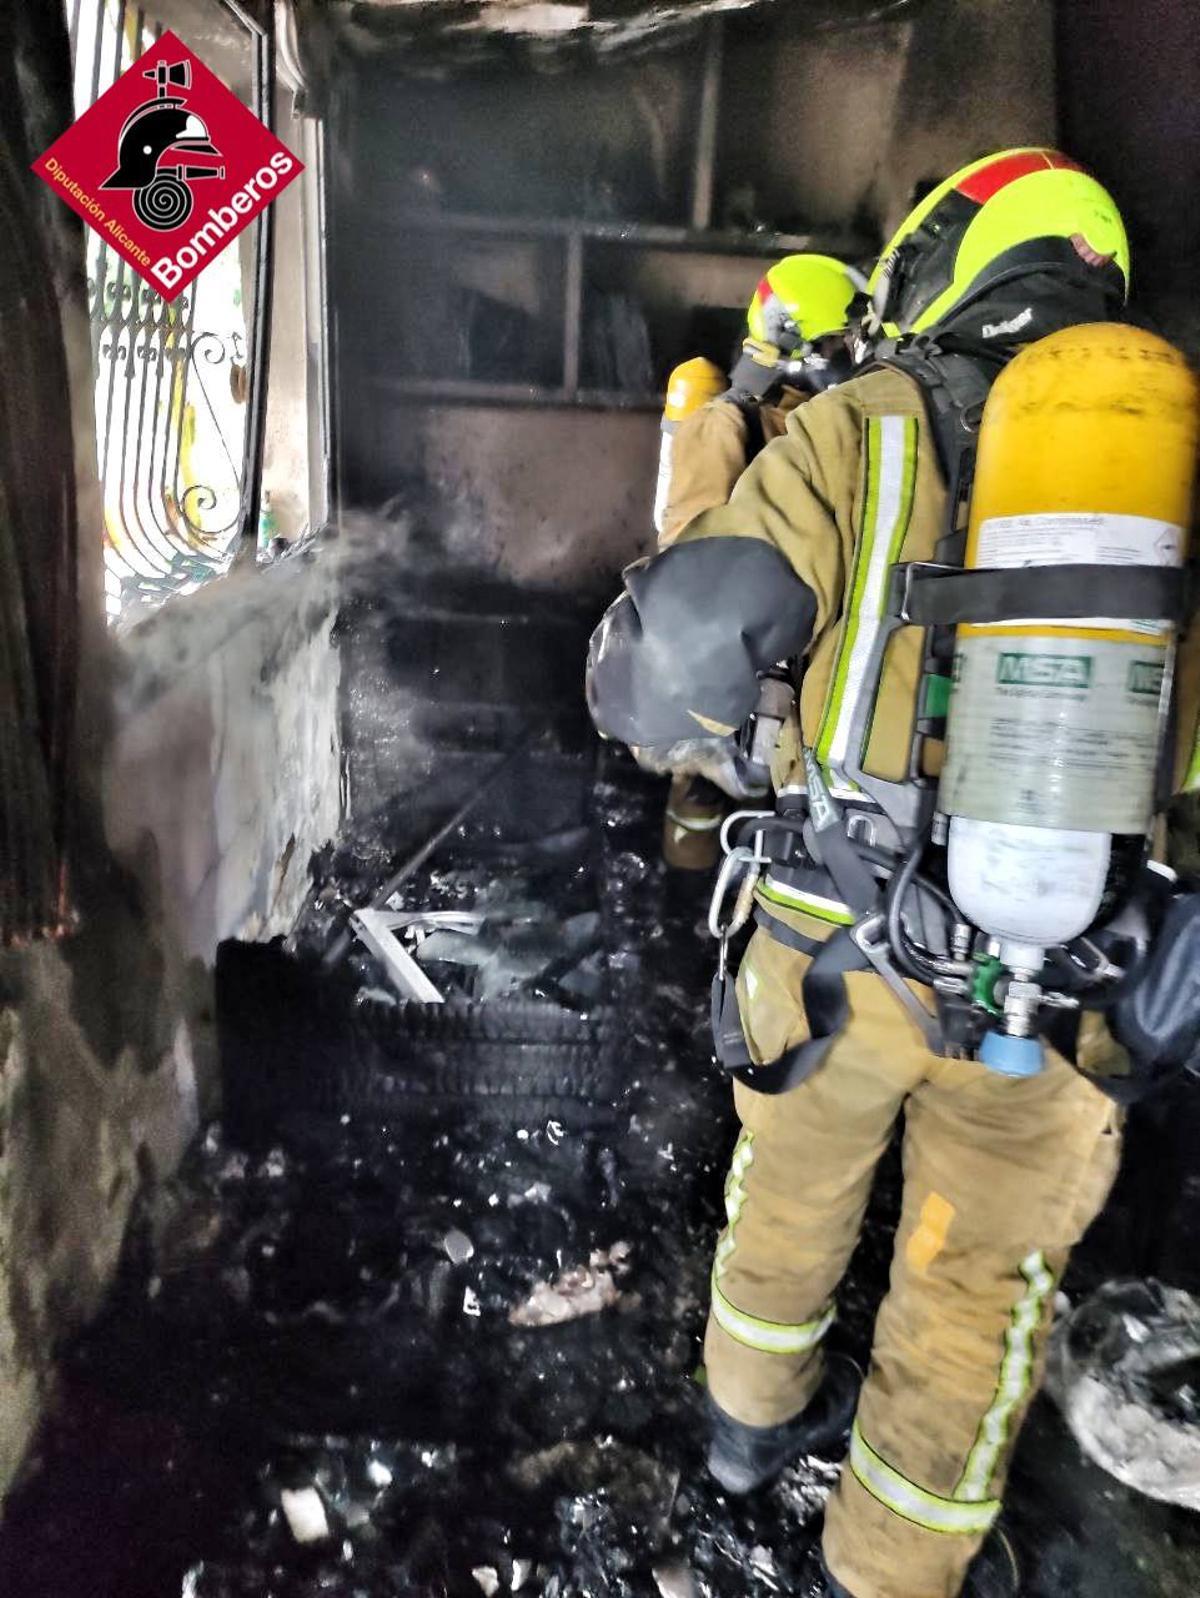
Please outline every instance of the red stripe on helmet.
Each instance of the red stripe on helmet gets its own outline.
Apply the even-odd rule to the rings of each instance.
[[[1079,164],[1059,152],[1049,149],[1014,153],[1000,157],[973,173],[957,185],[958,192],[982,205],[1009,183],[1037,171],[1052,169],[1083,170]]]
[[[764,305],[774,292],[767,276],[764,276],[760,281],[756,289],[756,298]]]

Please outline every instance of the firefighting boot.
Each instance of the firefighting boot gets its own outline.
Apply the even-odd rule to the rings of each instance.
[[[959,1598],[1019,1598],[1020,1584],[1020,1568],[1013,1545],[1003,1529],[996,1527],[989,1535],[968,1570]],[[812,1598],[856,1598],[853,1594],[830,1574],[821,1557],[820,1566],[825,1585],[825,1593],[814,1594]]]
[[[692,871],[712,871],[720,857],[720,829],[728,804],[725,794],[712,783],[700,776],[676,775],[671,782],[663,827],[663,856],[667,865],[676,869]]]
[[[836,1354],[829,1356],[824,1381],[804,1410],[789,1420],[772,1426],[758,1427],[739,1422],[719,1408],[710,1395],[708,1402],[709,1440],[707,1471],[730,1493],[743,1495],[773,1479],[793,1459],[810,1454],[838,1456],[845,1448],[864,1375],[850,1357]]]

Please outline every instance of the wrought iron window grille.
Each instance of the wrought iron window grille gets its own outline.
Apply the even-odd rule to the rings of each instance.
[[[184,293],[169,304],[94,231],[87,233],[87,278],[94,378],[98,468],[103,490],[106,608],[114,624],[223,573],[239,558],[252,559],[258,543],[270,333],[274,227],[270,206],[254,222],[249,314],[243,291],[242,252],[236,244],[216,258]],[[147,8],[128,5],[127,0],[69,0],[76,113],[93,104],[163,32],[164,22]],[[206,0],[244,36],[250,108],[268,127],[272,125],[275,77],[274,7],[268,2],[255,11],[235,0]]]

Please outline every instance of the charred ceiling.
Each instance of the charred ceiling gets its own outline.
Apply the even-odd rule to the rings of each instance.
[[[803,10],[815,31],[869,24],[917,10],[926,0],[294,0],[300,48],[307,76],[314,87],[328,79],[330,62],[342,55],[387,57],[398,70],[438,76],[517,61],[547,70],[560,70],[578,59],[637,54],[676,45],[716,15],[783,9],[786,4]]]

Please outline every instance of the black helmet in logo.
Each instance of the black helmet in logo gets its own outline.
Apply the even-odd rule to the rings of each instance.
[[[181,225],[192,212],[193,198],[189,185],[192,180],[225,176],[225,168],[159,163],[171,152],[220,157],[201,118],[186,108],[184,96],[172,94],[172,87],[189,89],[191,78],[190,62],[171,64],[161,62],[141,74],[156,81],[156,96],[138,107],[126,120],[118,140],[118,166],[100,188],[133,190],[133,209],[145,226],[166,232]]]

